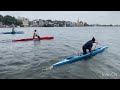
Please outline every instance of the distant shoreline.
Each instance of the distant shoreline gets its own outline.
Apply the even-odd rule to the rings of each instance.
[[[120,26],[82,26],[82,27],[79,27],[79,28],[82,28],[82,27],[120,27]],[[15,28],[30,28],[30,27],[15,27]],[[13,28],[13,27],[0,27],[0,28]],[[31,28],[37,28],[37,27],[31,27]],[[61,28],[67,28],[67,27],[61,27]],[[51,27],[46,27],[46,28],[51,28]],[[43,27],[39,27],[39,28],[43,28]],[[68,28],[70,28],[69,26]],[[71,28],[73,28],[72,26]],[[54,28],[54,27],[53,27]],[[59,28],[59,27],[58,28]],[[75,27],[74,28],[75,28]],[[78,27],[77,28],[78,28]]]

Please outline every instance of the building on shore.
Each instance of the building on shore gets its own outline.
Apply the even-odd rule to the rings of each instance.
[[[29,25],[29,19],[24,17],[18,17],[18,20],[21,20],[23,24],[24,27],[28,27]]]
[[[41,27],[45,24],[44,23],[42,19],[39,19],[39,21],[38,26]]]
[[[38,20],[36,19],[32,21],[32,26],[34,27],[38,27]]]
[[[1,21],[0,23],[0,28],[2,28],[3,27],[3,23]]]
[[[76,27],[76,22],[72,22],[72,27]]]
[[[84,26],[84,23],[78,19],[76,25],[77,27],[81,27]]]
[[[80,22],[78,18],[76,25],[78,27],[80,27]]]
[[[0,28],[5,28],[7,26],[2,24],[4,23],[0,22],[0,23]]]
[[[80,22],[80,26],[84,26],[84,24],[81,20]]]

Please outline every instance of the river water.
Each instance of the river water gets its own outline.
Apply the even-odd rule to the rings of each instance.
[[[24,34],[18,34],[14,35],[4,34],[0,34],[0,79],[120,79],[120,47],[119,49],[120,42],[119,37],[120,39],[120,27],[25,27],[21,28],[16,28],[17,31],[23,31],[26,33]],[[99,43],[96,47],[97,48],[104,46],[108,46],[108,49],[107,49],[103,52],[92,57],[84,60],[80,60],[76,62],[60,66],[56,68],[50,69],[49,68],[51,65],[68,57],[75,56],[79,53],[82,52],[82,45],[84,44],[93,37],[94,36]],[[33,32],[36,28],[38,32],[41,37],[44,36],[54,36],[54,39],[50,40],[33,41],[19,42],[13,42],[10,40],[32,37],[33,33]],[[0,32],[9,32],[13,29],[9,28],[0,28]],[[93,47],[94,48],[95,47],[95,43]]]

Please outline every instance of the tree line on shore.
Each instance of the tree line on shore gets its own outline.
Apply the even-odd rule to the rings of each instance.
[[[13,16],[8,15],[4,16],[3,17],[0,13],[0,24],[4,25],[7,26],[5,25],[13,27],[13,24],[16,28],[17,26],[24,27],[23,22],[21,20],[17,19]],[[46,20],[48,22],[53,23],[51,24],[47,23],[49,24],[44,24],[43,27],[54,27],[55,25],[53,24],[59,25],[59,27],[64,27],[64,26],[66,22],[67,21],[60,21],[56,20],[58,21]],[[120,26],[120,25],[111,25],[113,24],[107,25],[103,25],[97,24],[89,25],[86,23],[85,22],[84,26]],[[71,25],[67,24],[65,25],[69,27]],[[46,21],[44,20],[43,20],[44,22]],[[29,24],[30,24],[30,23],[29,22]]]
[[[1,21],[3,25],[8,25],[9,26],[13,25],[18,26],[22,26],[23,24],[21,20],[19,20],[12,16],[8,15],[4,16],[0,15],[0,23]]]

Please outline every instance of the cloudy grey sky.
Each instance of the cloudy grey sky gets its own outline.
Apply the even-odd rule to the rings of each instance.
[[[62,20],[76,22],[78,19],[84,22],[87,22],[89,24],[98,24],[96,23],[101,24],[120,24],[120,11],[0,11],[0,14],[4,16],[5,15],[9,15],[17,17],[19,16],[29,18],[30,20],[37,19],[41,19],[48,20],[46,19],[57,20]]]

